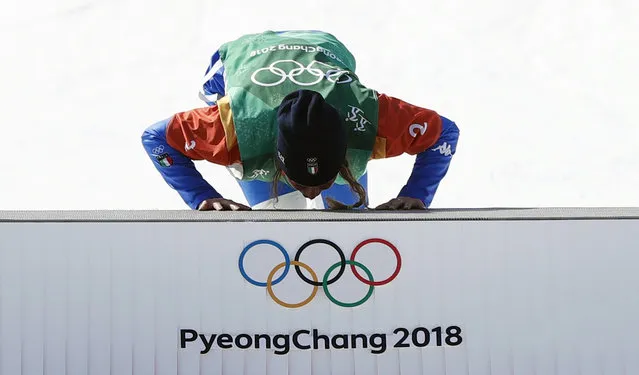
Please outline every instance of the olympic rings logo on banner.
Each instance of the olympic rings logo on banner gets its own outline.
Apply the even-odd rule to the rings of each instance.
[[[343,84],[352,82],[353,80],[348,71],[336,68],[327,64],[315,60],[310,63],[306,67],[298,61],[292,60],[277,60],[267,67],[257,69],[251,76],[251,81],[258,85],[267,87],[276,86],[284,82],[287,78],[292,82],[301,86],[311,86],[320,82],[325,78],[334,83]],[[263,82],[257,79],[257,74],[266,71],[279,78],[276,82]],[[317,78],[309,82],[301,82],[295,78],[299,76],[306,71]],[[298,67],[291,69],[288,73],[276,65],[289,62]],[[313,67],[317,63],[329,68],[325,73],[321,68]]]
[[[270,240],[257,240],[245,246],[239,257],[238,264],[240,272],[246,281],[255,286],[266,287],[268,294],[279,305],[289,308],[299,308],[311,302],[314,298],[320,285],[329,300],[340,307],[355,307],[363,304],[371,297],[375,286],[386,285],[396,278],[400,271],[402,262],[400,254],[396,246],[386,240],[379,238],[372,238],[363,241],[355,247],[348,261],[342,249],[333,242],[325,239],[314,239],[303,244],[297,251],[293,260],[291,260],[286,250],[277,242]],[[355,260],[357,253],[365,246],[372,243],[381,243],[391,249],[395,256],[397,264],[392,275],[382,281],[376,281],[368,268]],[[246,273],[244,266],[244,258],[249,250],[260,244],[270,245],[278,249],[284,257],[284,261],[276,265],[270,272],[265,282],[260,282],[253,279]],[[292,264],[297,274],[305,283],[314,286],[310,296],[301,302],[293,303],[284,302],[275,295],[272,287],[282,281],[288,274]],[[330,266],[320,280],[312,268],[299,260],[303,251],[312,245],[319,243],[329,245],[339,254],[340,261]],[[367,294],[360,300],[350,303],[337,300],[330,292],[328,286],[340,279],[344,273],[347,263],[357,280],[369,286]],[[302,267],[310,274],[312,281],[301,272]],[[329,276],[338,267],[337,275],[329,280]],[[276,272],[283,268],[283,273],[274,280]],[[365,279],[356,268],[360,268],[366,275]]]

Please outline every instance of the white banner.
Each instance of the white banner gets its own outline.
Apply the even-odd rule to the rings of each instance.
[[[372,374],[523,375],[556,374],[639,374],[639,237],[637,220],[576,220],[522,221],[333,222],[0,223],[0,375],[70,374],[172,374]]]

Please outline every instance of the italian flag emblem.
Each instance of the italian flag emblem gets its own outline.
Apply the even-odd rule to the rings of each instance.
[[[173,160],[172,159],[168,153],[164,153],[156,158],[159,164],[164,167],[169,167],[173,164]]]
[[[308,173],[312,175],[316,175],[318,172],[318,163],[317,158],[313,157],[314,158],[307,158],[307,169]]]

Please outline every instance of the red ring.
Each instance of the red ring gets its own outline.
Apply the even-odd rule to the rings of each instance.
[[[381,243],[387,245],[394,253],[396,257],[397,261],[397,265],[395,270],[393,274],[388,278],[384,280],[375,282],[376,281],[371,281],[361,276],[353,264],[351,264],[351,269],[353,273],[359,280],[367,285],[374,286],[379,286],[387,284],[395,278],[399,274],[401,267],[401,256],[397,248],[392,244],[388,241],[383,239],[377,238],[371,238],[360,243],[353,251],[350,258],[351,262],[355,260],[356,253],[364,246],[370,243]]]

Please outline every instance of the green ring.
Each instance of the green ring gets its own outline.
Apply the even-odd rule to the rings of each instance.
[[[322,286],[325,294],[328,298],[331,301],[335,304],[342,307],[355,307],[361,305],[367,301],[372,295],[374,289],[374,285],[370,285],[368,292],[362,299],[353,303],[346,303],[339,301],[333,297],[330,293],[328,289],[328,278],[333,270],[344,263],[338,262],[328,268],[323,278]],[[356,266],[360,268],[365,272],[368,277],[369,281],[373,282],[374,278],[372,274],[369,269],[362,264],[356,261],[350,260],[346,260],[345,263]]]

